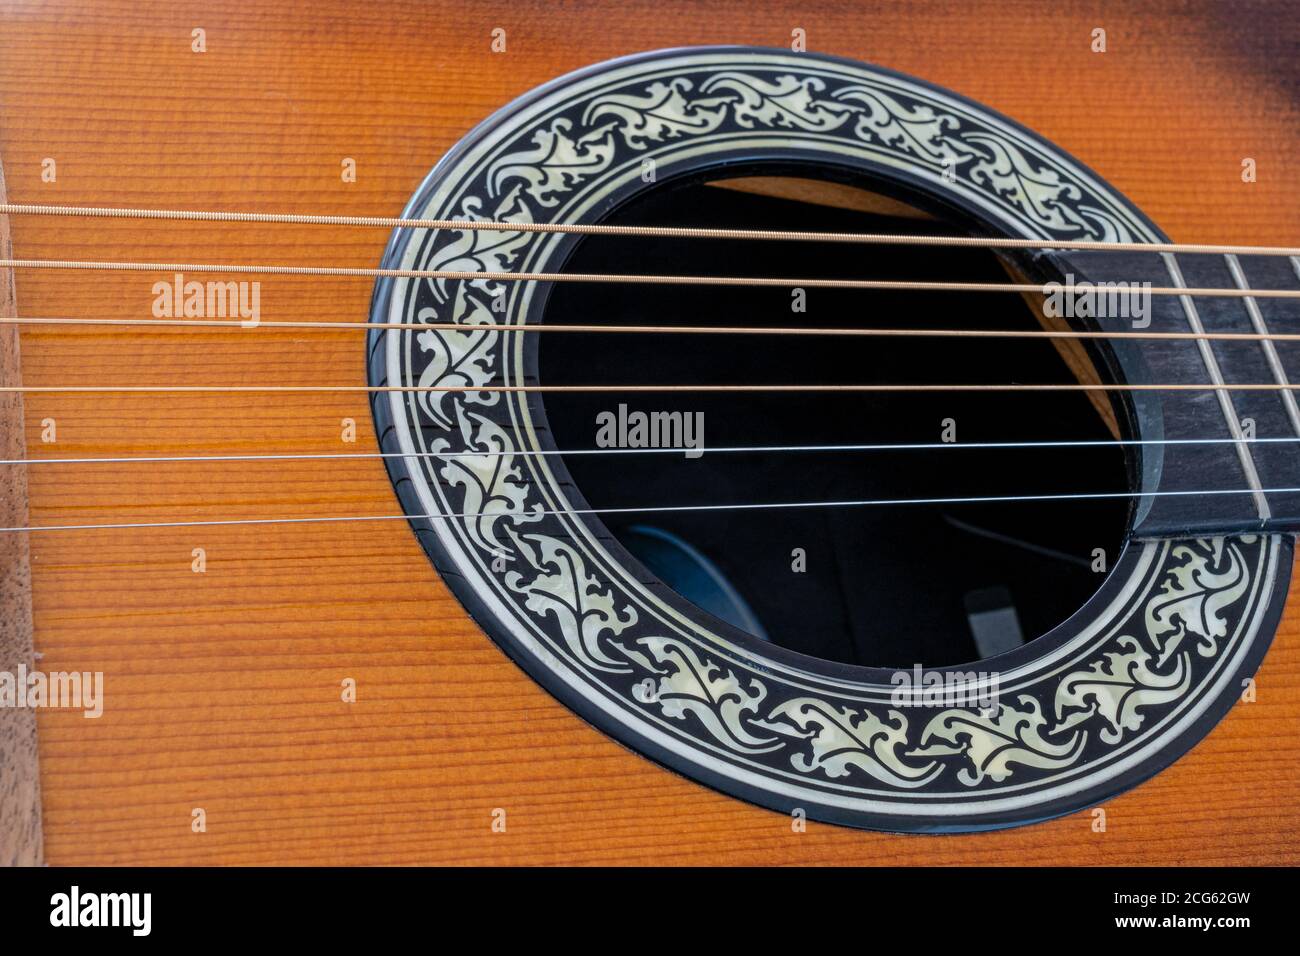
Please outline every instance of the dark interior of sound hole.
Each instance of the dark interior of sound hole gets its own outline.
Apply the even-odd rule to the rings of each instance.
[[[881,667],[941,666],[973,662],[1021,645],[1064,621],[1096,591],[1106,575],[1095,569],[1097,548],[1112,565],[1125,537],[1131,501],[1116,499],[1042,502],[926,504],[774,510],[605,514],[603,523],[646,568],[688,600],[759,638],[823,660]],[[972,449],[959,446],[983,442],[1108,441],[1116,435],[1087,394],[1010,392],[706,394],[681,391],[643,394],[547,394],[546,413],[558,449],[598,447],[601,428],[625,411],[702,413],[704,454],[566,455],[564,464],[592,508],[1090,493],[1128,490],[1132,466],[1121,447]],[[1057,348],[1048,340],[561,333],[538,336],[543,384],[1029,383],[1078,381]],[[1008,329],[1041,330],[1040,322],[1020,295],[806,289],[806,311],[796,313],[789,288],[736,288],[557,283],[544,312],[547,323]],[[573,272],[881,278],[1006,283],[1008,270],[990,250],[814,243],[600,237],[582,241],[564,268]],[[657,186],[606,219],[612,223],[939,234],[963,231],[960,223],[877,208],[863,210],[695,183]],[[945,420],[953,420],[957,447],[916,451],[720,453],[708,448],[943,442]],[[636,440],[634,417],[623,418],[634,430],[602,436]]]

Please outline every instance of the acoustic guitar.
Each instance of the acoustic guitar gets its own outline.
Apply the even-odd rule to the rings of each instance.
[[[0,10],[2,618],[0,632],[0,860],[23,864],[1283,864],[1300,860],[1300,629],[1290,594],[1300,507],[1300,182],[1296,164],[1300,19],[1287,4],[854,6],[765,3],[106,3],[8,3]]]

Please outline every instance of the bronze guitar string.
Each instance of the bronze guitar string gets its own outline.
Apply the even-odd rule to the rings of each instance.
[[[258,329],[388,331],[524,332],[667,334],[814,336],[873,337],[941,337],[1039,339],[1235,341],[1300,341],[1300,333],[1244,332],[1194,332],[955,329],[849,328],[845,327],[649,325],[608,326],[592,324],[547,323],[524,325],[499,324],[368,322],[339,320],[243,321],[236,319],[183,319],[165,318],[131,319],[64,317],[0,317],[0,324],[43,326],[93,326],[147,328],[152,327],[173,328],[186,327],[252,330]]]
[[[1193,254],[1290,256],[1300,255],[1300,247],[1188,243],[1148,243],[971,236],[940,236],[822,231],[744,229],[598,224],[511,222],[478,220],[153,209],[2,203],[0,214],[69,217],[338,226],[393,228],[415,228],[457,231],[485,231],[655,238],[785,241],[1003,249],[1055,249],[1085,251],[1159,252]]]
[[[470,221],[48,206],[2,204],[0,213],[91,217],[450,229],[678,238],[810,241],[1015,249],[1030,248],[1296,256],[1300,248],[1252,246],[1043,241],[994,237],[966,237],[664,227],[491,223]],[[569,273],[502,273],[333,267],[6,259],[0,267],[118,271],[156,271],[346,277],[565,282],[830,288],[912,291],[1013,292],[1075,292],[1091,286],[1067,284],[923,282],[919,281]],[[805,385],[437,386],[14,386],[4,392],[336,392],[474,391],[479,392],[616,392],[677,391],[715,392],[1078,391],[1292,391],[1300,386],[1285,384],[1070,384],[944,385]],[[1163,339],[1269,341],[1300,340],[1300,334],[1264,333],[1077,332],[1073,331],[854,329],[796,327],[535,325],[529,326],[345,322],[266,322],[265,328],[418,329],[696,334],[801,335],[1113,339]],[[1060,500],[1171,495],[1256,493],[1249,489],[1217,489],[1191,492],[1134,492],[716,505],[590,509],[590,513],[715,510]],[[14,324],[254,327],[240,321],[95,319],[19,317],[3,320]],[[1205,296],[1300,299],[1300,290],[1153,287],[1143,290],[1152,295]],[[153,456],[137,459],[63,459],[64,463],[102,461],[279,460],[302,457],[390,457],[390,452],[355,455]],[[275,523],[333,520],[394,520],[421,515],[219,520],[178,524]],[[1113,442],[980,443],[942,447],[1043,447],[1175,443],[1121,440]],[[177,526],[176,522],[61,525],[0,529],[5,531]],[[550,452],[556,454],[659,451],[680,453],[679,449],[588,449]],[[886,446],[822,446],[819,450],[884,450]],[[765,451],[813,451],[817,446],[765,446]],[[1238,443],[1248,439],[1184,439],[1181,443]],[[3,461],[7,464],[36,464],[42,459]],[[1298,489],[1262,489],[1263,493],[1290,493]],[[921,443],[894,449],[936,447]],[[473,517],[447,514],[422,517]]]
[[[0,259],[0,268],[135,272],[155,272],[361,278],[412,278],[461,281],[551,282],[697,286],[847,289],[881,291],[962,292],[981,293],[1072,293],[1089,289],[1085,284],[1058,284],[967,282],[742,276],[716,276],[559,272],[497,272],[291,265],[188,263],[38,259]],[[1153,286],[1140,291],[1155,296],[1300,299],[1300,289],[1255,289],[1169,286]]]

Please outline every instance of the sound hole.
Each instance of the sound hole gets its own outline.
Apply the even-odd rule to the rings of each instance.
[[[744,511],[691,511],[603,515],[605,525],[644,566],[694,604],[761,639],[828,661],[884,667],[937,666],[973,662],[1016,647],[1061,623],[1096,591],[1120,551],[1132,506],[1128,499],[930,504]],[[669,391],[639,394],[550,394],[544,408],[558,449],[649,443],[667,427],[676,445],[702,441],[703,454],[567,455],[564,463],[592,508],[1127,492],[1133,464],[1120,446],[963,449],[980,442],[1113,441],[1125,418],[1085,394],[1004,392],[715,394]],[[1078,365],[1048,340],[562,333],[538,335],[540,380],[553,384],[1073,383]],[[560,284],[553,286],[544,316],[547,323],[1042,330],[1030,304],[1017,295],[805,289],[803,295],[786,288]],[[689,241],[603,237],[581,241],[565,267],[573,271],[1007,282],[1008,270],[992,252],[971,250],[791,242]],[[835,186],[808,199],[806,182],[660,185],[619,209],[606,222],[840,231],[952,234],[963,227]],[[932,450],[711,453],[721,447],[866,444],[942,443]],[[638,413],[681,412],[638,434]]]

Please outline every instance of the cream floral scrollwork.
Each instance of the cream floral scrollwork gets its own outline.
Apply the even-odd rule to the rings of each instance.
[[[870,711],[831,706],[825,701],[806,696],[786,701],[773,709],[764,725],[786,735],[806,739],[810,746],[810,753],[797,752],[791,756],[792,766],[804,773],[820,772],[831,778],[848,777],[851,767],[863,771],[877,781],[904,789],[918,788],[932,781],[944,769],[936,761],[926,761],[913,765],[903,760],[897,752],[908,745],[908,721],[904,715],[892,709],[883,718]]]
[[[637,685],[632,695],[640,702],[657,706],[667,718],[684,721],[689,715],[695,718],[716,741],[738,752],[753,753],[780,749],[782,742],[773,737],[760,738],[746,728],[745,715],[755,713],[767,694],[765,686],[757,680],[744,681],[728,668],[703,656],[696,650],[677,640],[654,636],[640,639],[639,644],[653,660],[658,677]]]
[[[909,756],[940,756],[963,755],[969,763],[958,770],[957,777],[961,783],[971,786],[981,783],[986,776],[999,783],[1012,774],[1014,765],[1043,769],[1060,769],[1077,761],[1086,742],[1086,732],[1077,731],[1056,744],[1043,737],[1048,722],[1036,697],[1023,695],[1018,698],[1019,708],[1000,703],[989,712],[976,709],[958,708],[944,710],[929,720],[921,736],[918,746],[909,752]]]
[[[702,84],[701,91],[707,95],[716,95],[720,92],[734,94],[731,103],[735,123],[746,129],[764,127],[778,129],[796,129],[811,132],[826,132],[837,129],[851,119],[854,109],[825,96],[826,83],[819,78],[782,75],[769,80],[737,72],[720,72],[710,77]]]
[[[709,134],[718,129],[728,115],[729,97],[708,97],[691,101],[687,95],[693,87],[689,79],[678,77],[667,83],[655,82],[647,86],[643,95],[621,93],[609,95],[596,100],[588,106],[583,115],[583,125],[604,132],[612,127],[629,147],[640,150],[654,142],[661,142],[683,137]]]
[[[837,99],[858,105],[859,109],[855,131],[860,138],[868,142],[874,140],[891,147],[905,151],[937,166],[950,165],[954,167],[978,154],[977,150],[965,143],[955,134],[961,125],[955,116],[936,111],[933,107],[922,105],[906,106],[895,97],[880,90],[858,85],[842,88],[835,94]]]
[[[551,616],[558,622],[565,642],[570,652],[588,668],[609,673],[628,673],[631,669],[627,663],[609,655],[600,642],[605,633],[616,635],[637,622],[637,614],[633,609],[619,606],[611,590],[590,572],[582,555],[571,545],[545,534],[513,535],[516,546],[514,553],[525,561],[530,569],[543,569],[531,577],[516,569],[506,575],[507,586],[524,595],[527,608],[540,617]]]
[[[1218,641],[1227,634],[1228,623],[1222,616],[1223,610],[1241,598],[1249,586],[1249,576],[1239,548],[1223,537],[1208,542],[1198,542],[1195,546],[1179,545],[1174,547],[1172,556],[1180,562],[1172,569],[1160,595],[1147,605],[1146,628],[1159,649],[1161,662],[1170,659],[1188,635],[1196,640],[1196,649],[1203,657],[1217,653]],[[1253,537],[1238,539],[1245,543],[1254,541]]]
[[[417,394],[422,410],[440,427],[450,429],[459,423],[455,410],[466,405],[460,393],[434,390],[435,385],[460,388],[490,385],[494,378],[492,354],[498,345],[499,332],[473,314],[463,330],[431,329],[416,334],[417,346],[429,361],[416,380],[421,389]],[[494,392],[474,392],[474,399],[478,405],[494,405],[500,396]],[[421,318],[424,323],[435,322],[429,310],[424,310],[428,315]],[[466,300],[462,291],[458,290],[462,302]]]
[[[560,195],[568,192],[577,184],[606,169],[614,154],[614,146],[607,137],[599,134],[571,136],[572,122],[566,119],[556,119],[547,130],[539,130],[534,136],[534,148],[512,154],[494,164],[490,180],[492,191],[500,196],[506,183],[515,179],[524,181],[524,191],[544,207],[556,206]]]
[[[499,526],[505,518],[512,525],[540,520],[542,509],[541,503],[528,503],[529,489],[516,458],[514,444],[509,433],[495,422],[462,406],[458,411],[458,421],[466,435],[468,447],[475,450],[444,458],[439,467],[439,473],[448,486],[462,489],[461,513],[472,538],[480,548],[495,555],[505,553],[514,546],[500,535]],[[448,446],[444,438],[434,443],[434,451],[444,451]]]
[[[1105,724],[1099,735],[1108,744],[1118,744],[1128,732],[1138,731],[1144,722],[1143,709],[1175,702],[1187,694],[1191,684],[1192,666],[1183,640],[1190,635],[1197,639],[1196,650],[1203,658],[1215,655],[1230,626],[1222,614],[1245,595],[1249,580],[1241,545],[1255,543],[1254,535],[1237,538],[1217,538],[1172,546],[1169,565],[1157,592],[1146,602],[1142,617],[1142,640],[1128,634],[1119,638],[1115,649],[1085,668],[1071,672],[1059,683],[1055,698],[1058,733],[1098,716]]]
[[[771,777],[898,792],[996,790],[1001,783],[1046,782],[1090,753],[1124,745],[1190,699],[1229,641],[1239,609],[1255,584],[1245,549],[1263,547],[1253,538],[1218,538],[1157,548],[1164,563],[1113,635],[1082,648],[1056,672],[983,711],[972,707],[893,708],[885,692],[793,679],[775,665],[758,666],[686,632],[668,634],[575,532],[545,515],[550,504],[523,446],[509,399],[477,389],[516,378],[511,339],[495,326],[524,319],[499,311],[511,288],[492,274],[519,269],[541,239],[524,231],[447,230],[428,235],[417,268],[482,273],[481,279],[413,283],[405,320],[412,325],[407,357],[419,392],[417,430],[434,453],[455,452],[426,466],[475,559],[551,655],[629,713]],[[443,206],[423,210],[423,215],[525,224],[553,219],[557,207],[652,155],[736,136],[769,137],[772,144],[837,142],[864,155],[890,154],[901,164],[933,177],[939,170],[1044,236],[1133,240],[1122,209],[1067,163],[1050,161],[1030,142],[932,92],[864,72],[729,66],[712,69],[693,67],[596,88],[502,139]],[[509,570],[486,571],[499,559]],[[452,322],[464,329],[427,328]]]
[[[1098,716],[1108,725],[1099,732],[1106,743],[1115,744],[1121,740],[1125,731],[1136,731],[1142,726],[1142,708],[1176,701],[1189,689],[1190,669],[1184,657],[1176,658],[1174,667],[1163,673],[1153,669],[1155,657],[1142,647],[1136,638],[1125,636],[1119,640],[1119,650],[1106,653],[1101,660],[1082,670],[1070,673],[1058,686],[1055,701],[1058,733]]]

